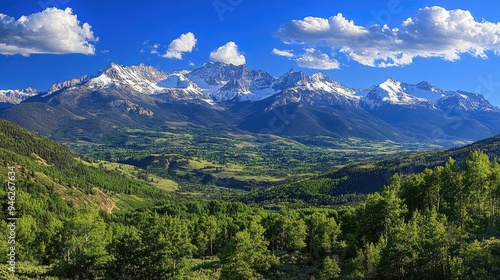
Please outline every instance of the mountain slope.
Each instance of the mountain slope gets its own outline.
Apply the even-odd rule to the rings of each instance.
[[[40,91],[29,87],[29,88],[24,89],[20,90],[0,90],[0,108],[3,108],[8,107],[14,104],[18,104],[27,99],[33,96],[40,94]]]
[[[420,152],[398,156],[380,161],[363,161],[326,174],[304,180],[282,183],[266,188],[258,188],[242,196],[242,200],[248,203],[259,203],[265,205],[273,205],[286,202],[297,206],[310,205],[326,205],[364,202],[367,194],[381,191],[384,185],[388,185],[392,176],[397,173],[402,174],[413,174],[421,172],[426,168],[431,168],[445,164],[448,159],[452,156],[460,166],[471,151],[482,150],[492,159],[500,157],[500,134],[492,137],[461,147],[442,151]]]
[[[99,143],[120,130],[131,128],[157,128],[176,123],[185,123],[190,126],[203,126],[237,132],[242,130],[254,133],[275,134],[285,136],[326,136],[340,138],[356,137],[371,140],[392,140],[400,142],[420,142],[449,146],[461,141],[471,141],[487,137],[500,132],[500,109],[490,104],[482,95],[460,91],[446,91],[426,83],[408,84],[390,78],[380,84],[365,90],[353,90],[320,73],[309,76],[293,69],[277,78],[262,70],[250,70],[243,65],[238,66],[216,62],[210,62],[195,70],[166,73],[145,64],[127,67],[112,63],[94,76],[86,76],[53,85],[48,92],[40,93],[6,109],[0,110],[0,116],[60,141],[73,141],[82,140]]]
[[[5,166],[16,166],[16,181],[18,186],[23,186],[19,191],[31,193],[38,196],[47,196],[51,199],[58,199],[66,206],[65,200],[78,208],[91,204],[96,204],[109,213],[113,210],[134,207],[131,203],[144,204],[151,203],[154,198],[170,198],[172,194],[157,187],[149,184],[142,180],[134,179],[117,171],[95,166],[81,158],[78,154],[68,149],[64,145],[55,142],[4,120],[0,120],[0,162]]]
[[[25,127],[60,141],[70,141],[83,140],[93,142],[101,142],[123,129],[142,127],[153,128],[165,125],[165,121],[176,122],[193,122],[197,124],[207,125],[222,122],[228,127],[232,126],[228,122],[235,119],[226,115],[220,110],[206,108],[214,106],[209,104],[203,94],[195,91],[188,93],[194,85],[183,78],[183,74],[176,73],[168,75],[151,67],[142,64],[138,66],[124,67],[113,63],[106,69],[93,76],[74,83],[62,83],[61,89],[35,96],[16,106],[5,110],[0,113],[1,117],[12,121]],[[167,84],[176,76],[175,84]],[[161,86],[161,82],[166,82],[165,86]]]
[[[470,152],[476,150],[482,150],[492,159],[500,156],[500,134],[492,137],[481,140],[465,146],[450,149],[443,151],[419,152],[412,154],[404,155],[376,162],[367,162],[352,165],[323,176],[322,177],[342,180],[336,187],[332,194],[359,193],[370,193],[381,190],[384,185],[389,183],[389,179],[396,173],[409,174],[423,171],[426,168],[430,168],[444,164],[452,156],[460,165]]]
[[[250,104],[244,108],[238,108],[238,110],[247,111],[252,113],[242,117],[243,120],[238,127],[244,130],[257,133],[273,134],[287,136],[305,135],[312,136],[327,136],[341,138],[356,137],[373,140],[389,139],[399,141],[409,140],[397,130],[385,122],[375,118],[360,108],[352,106],[326,106],[320,108],[308,105],[304,105],[299,103],[293,103],[282,105],[276,105],[275,99],[267,99],[262,101]]]
[[[381,84],[364,91],[357,93],[361,96],[361,103],[364,108],[373,115],[402,130],[405,134],[419,138],[424,141],[449,140],[455,139],[474,140],[485,138],[495,134],[498,130],[497,124],[490,121],[500,118],[500,110],[488,102],[482,95],[458,91],[446,91],[433,86],[426,82],[415,84],[408,84],[389,78]],[[484,117],[475,117],[480,115]]]
[[[186,76],[199,85],[214,101],[219,102],[235,100],[237,101],[260,100],[268,97],[276,93],[271,87],[275,80],[270,74],[262,70],[250,70],[243,65],[238,66],[225,64],[220,62],[210,62],[188,73]]]
[[[360,99],[355,95],[355,91],[344,86],[321,73],[317,73],[309,76],[302,72],[292,69],[277,79],[273,86],[273,89],[280,93],[272,97],[275,101],[275,105],[285,105],[291,103],[299,103],[308,105],[321,106],[341,105],[356,106]]]
[[[404,140],[405,136],[385,122],[372,116],[359,106],[359,97],[355,95],[355,91],[346,87],[319,72],[310,76],[302,72],[292,69],[276,80],[272,88],[278,93],[266,99],[234,107],[232,111],[247,112],[241,116],[243,120],[238,127],[251,132],[292,136],[299,135],[317,136],[321,135],[340,138],[357,137],[373,140],[389,139],[399,141]]]

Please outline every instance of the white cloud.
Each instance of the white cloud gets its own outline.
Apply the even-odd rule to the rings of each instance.
[[[194,62],[190,61],[188,65],[194,67],[195,66]]]
[[[214,61],[222,62],[228,64],[232,64],[238,66],[238,65],[242,65],[246,63],[245,56],[238,51],[238,46],[233,42],[231,41],[226,44],[220,47],[216,50],[211,52],[210,55],[210,59]]]
[[[78,53],[90,55],[95,54],[95,47],[93,43],[98,41],[91,30],[91,26],[87,23],[81,24],[70,7],[63,10],[55,8],[48,8],[43,11],[26,16],[22,16],[16,20],[12,17],[0,13],[0,54],[9,55],[20,54],[26,56],[33,54],[61,54]]]
[[[189,33],[183,34],[178,38],[172,41],[163,57],[169,58],[182,59],[182,54],[188,52],[188,53],[192,52],[192,51],[195,46],[197,42],[197,40],[192,32],[187,32]]]
[[[152,54],[158,54],[158,49],[160,46],[160,44],[153,44],[153,45],[150,52]]]
[[[276,55],[290,58],[294,57],[293,51],[291,50],[281,50],[274,48],[272,51],[272,53]]]
[[[328,55],[320,51],[313,48],[307,48],[305,54],[295,60],[298,66],[307,68],[316,69],[326,70],[331,69],[339,69],[339,63],[335,59],[331,59]]]
[[[487,58],[486,51],[492,51],[496,54],[500,54],[500,23],[494,23],[486,21],[476,21],[470,12],[465,10],[447,10],[441,7],[435,6],[419,9],[415,18],[409,18],[396,27],[373,25],[367,28],[355,24],[352,20],[348,20],[340,13],[327,19],[312,17],[307,17],[302,20],[295,20],[282,24],[275,35],[288,44],[306,44],[312,46],[328,46],[364,65],[378,67],[401,66],[411,64],[416,57],[428,58],[433,57],[438,57],[448,61],[458,60],[463,54],[467,53],[476,57]]]

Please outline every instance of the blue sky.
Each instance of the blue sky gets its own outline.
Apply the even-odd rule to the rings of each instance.
[[[310,74],[320,71],[347,86],[363,88],[379,83],[390,77],[409,83],[416,83],[425,80],[443,89],[458,89],[482,93],[495,105],[500,106],[500,56],[495,53],[500,53],[500,3],[496,1],[432,1],[398,0],[369,1],[283,0],[274,1],[244,0],[148,1],[42,0],[38,1],[2,0],[0,6],[0,90],[30,87],[46,90],[54,83],[88,74],[94,74],[112,62],[124,65],[135,65],[143,62],[168,72],[184,69],[192,69],[212,60],[243,64],[252,69],[264,69],[278,77],[293,67]]]

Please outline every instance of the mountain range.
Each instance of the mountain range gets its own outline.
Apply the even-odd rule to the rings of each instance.
[[[307,136],[356,137],[373,140],[415,141],[453,145],[454,141],[472,141],[500,133],[500,109],[492,105],[480,94],[456,90],[443,90],[424,81],[417,84],[409,84],[389,78],[380,84],[366,89],[355,89],[347,87],[321,73],[311,75],[292,69],[278,78],[263,70],[250,70],[243,65],[239,66],[211,61],[196,69],[167,73],[145,64],[126,67],[113,63],[93,76],[89,75],[55,84],[44,92],[30,88],[23,90],[0,90],[0,100],[2,107],[0,117],[61,141],[84,137],[93,141],[116,128],[145,126],[152,127],[182,123],[235,131],[242,131],[290,136]]]

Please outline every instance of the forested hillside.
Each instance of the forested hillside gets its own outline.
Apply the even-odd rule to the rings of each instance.
[[[304,207],[304,205],[337,205],[349,203],[354,204],[365,200],[367,194],[379,191],[390,182],[391,177],[396,174],[411,174],[421,172],[427,168],[433,168],[439,165],[444,165],[450,157],[454,158],[460,166],[472,151],[480,150],[487,154],[489,158],[493,159],[500,156],[500,136],[498,135],[463,146],[442,151],[412,152],[377,161],[373,160],[362,160],[339,169],[301,180],[275,184],[268,188],[255,188],[241,199],[248,203],[257,203],[263,206],[267,206],[285,203],[294,207]]]
[[[329,205],[320,208],[307,206],[291,209],[278,204],[272,211],[238,202],[185,198],[155,187],[144,181],[128,178],[117,171],[91,166],[63,146],[2,121],[0,125],[0,161],[3,168],[2,180],[7,186],[9,166],[15,166],[16,197],[14,206],[16,215],[16,275],[7,270],[7,255],[10,249],[7,242],[0,243],[2,278],[91,279],[492,279],[500,276],[500,242],[494,237],[498,235],[498,213],[500,190],[500,164],[480,151],[471,152],[460,165],[451,158],[445,164],[413,174],[392,177],[391,182],[380,192],[369,195],[356,207],[344,206],[333,208]],[[8,240],[9,231],[6,220],[8,211],[6,188],[2,188],[2,240]],[[319,182],[317,188],[328,188],[330,181]],[[117,204],[110,209],[105,206],[108,198]]]

